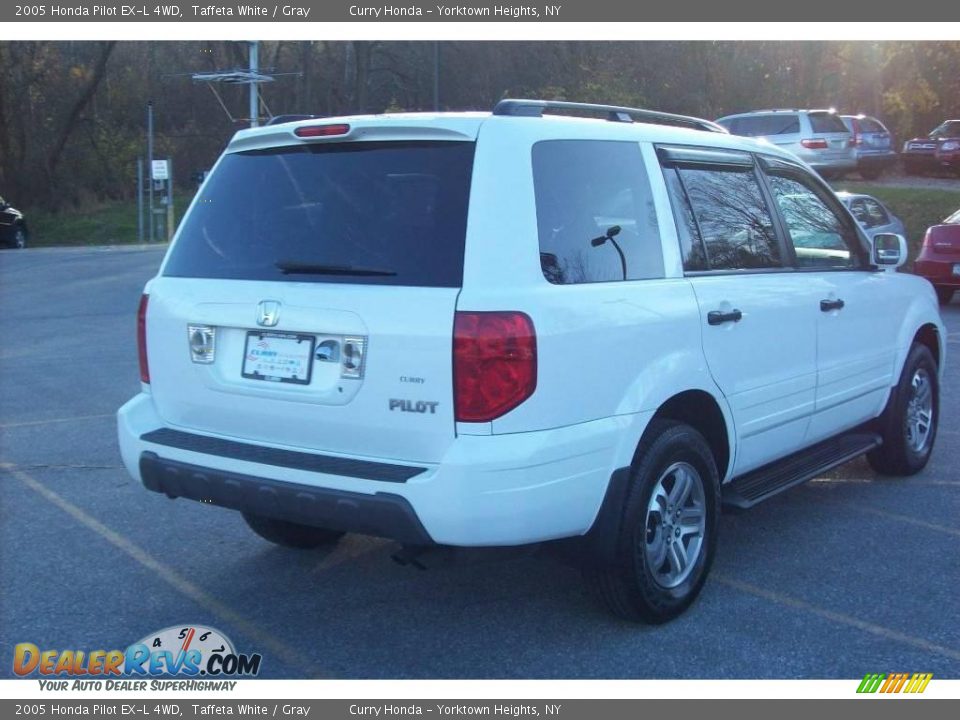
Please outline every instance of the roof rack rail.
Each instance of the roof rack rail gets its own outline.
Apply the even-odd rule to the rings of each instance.
[[[606,114],[608,121],[632,123],[636,121],[689,128],[711,132],[728,133],[726,129],[711,121],[699,118],[644,109],[597,104],[562,101],[553,101],[530,99],[504,99],[499,101],[493,110],[493,115],[521,117],[541,117],[547,110],[565,110]]]

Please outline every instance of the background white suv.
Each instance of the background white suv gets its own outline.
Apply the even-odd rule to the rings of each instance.
[[[283,545],[313,548],[351,531],[386,536],[416,549],[438,544],[493,547],[579,537],[585,574],[611,610],[627,618],[661,622],[682,613],[702,587],[715,552],[720,505],[743,509],[864,452],[880,472],[911,475],[927,463],[935,438],[945,338],[933,289],[921,278],[887,271],[906,259],[903,237],[881,234],[871,247],[848,212],[811,169],[771,145],[729,135],[709,122],[640,110],[536,101],[502,101],[492,113],[364,116],[280,124],[237,133],[200,191],[155,278],[146,286],[139,312],[142,392],[119,410],[119,438],[125,467],[150,490],[240,510],[256,533]],[[558,116],[554,112],[592,114],[606,119]]]

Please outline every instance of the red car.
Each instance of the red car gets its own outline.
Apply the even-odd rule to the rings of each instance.
[[[935,286],[939,301],[943,304],[949,303],[955,292],[960,286],[960,209],[940,224],[930,227],[926,232],[920,253],[914,265],[915,273],[926,278]]]

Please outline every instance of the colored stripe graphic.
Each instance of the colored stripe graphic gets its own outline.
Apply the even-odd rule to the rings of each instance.
[[[885,674],[869,673],[864,676],[863,680],[857,690],[858,693],[875,693],[879,687],[881,682],[886,678]]]
[[[880,673],[868,673],[863,678],[856,692],[869,694],[878,692],[883,694],[909,693],[914,694],[923,693],[933,676],[932,673],[892,673],[888,674]]]

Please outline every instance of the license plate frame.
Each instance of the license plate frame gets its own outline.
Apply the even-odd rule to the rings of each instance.
[[[304,333],[249,330],[246,335],[241,370],[242,377],[253,380],[301,385],[309,385],[312,378],[313,357],[316,343],[316,336]],[[281,343],[276,351],[280,354],[272,364],[269,360],[260,360],[251,354],[251,343],[265,342],[269,348],[269,340],[289,341],[294,340],[298,345],[306,341],[308,352],[291,353],[287,352],[288,343]],[[301,373],[292,370],[283,371],[287,365],[301,368],[305,377],[301,377]],[[267,370],[274,370],[275,374],[270,374]],[[298,366],[295,360],[300,361]]]

